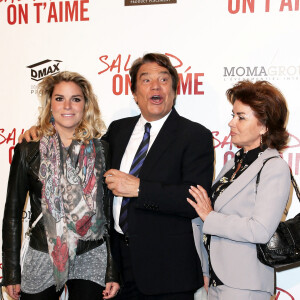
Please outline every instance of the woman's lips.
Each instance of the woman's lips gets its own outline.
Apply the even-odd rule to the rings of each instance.
[[[73,117],[75,115],[73,114],[61,114],[62,117]]]

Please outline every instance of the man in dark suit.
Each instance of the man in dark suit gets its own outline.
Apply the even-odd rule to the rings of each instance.
[[[178,74],[166,55],[149,53],[134,62],[130,71],[132,92],[135,100],[141,111],[141,115],[118,120],[111,123],[103,139],[109,142],[111,151],[111,169],[105,173],[106,182],[114,197],[113,204],[113,225],[115,230],[112,237],[113,253],[123,277],[123,288],[116,299],[134,300],[135,299],[192,300],[194,292],[204,284],[201,266],[194,242],[191,220],[198,216],[186,200],[190,196],[188,192],[190,186],[198,184],[209,190],[212,181],[214,156],[211,132],[203,126],[179,116],[174,107],[178,83]],[[132,161],[138,161],[140,166],[133,166]],[[144,144],[139,148],[142,139]]]

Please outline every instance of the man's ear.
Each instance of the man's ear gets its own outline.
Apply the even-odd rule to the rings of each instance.
[[[133,94],[134,101],[135,101],[137,105],[138,103],[136,94]]]

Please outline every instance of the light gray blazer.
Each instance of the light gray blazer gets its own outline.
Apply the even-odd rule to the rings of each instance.
[[[218,197],[215,203],[214,211],[209,214],[204,223],[198,218],[193,220],[193,227],[195,234],[195,240],[202,264],[203,270],[207,271],[207,256],[204,252],[202,239],[203,233],[212,235],[210,247],[211,262],[214,270],[221,281],[226,285],[233,288],[265,291],[274,294],[274,269],[259,262],[257,258],[256,243],[267,243],[275,231],[280,221],[289,196],[291,180],[289,167],[285,161],[281,159],[277,150],[268,148]],[[227,162],[214,182],[218,181],[228,170],[234,166],[234,159]],[[261,171],[260,180],[256,194],[256,181],[257,175],[263,165],[264,160],[273,156],[279,156],[268,161]]]

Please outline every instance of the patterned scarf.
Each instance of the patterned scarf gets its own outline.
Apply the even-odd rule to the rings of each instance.
[[[41,160],[40,164],[39,177],[43,185],[41,202],[43,215],[44,224],[46,232],[49,254],[53,264],[55,284],[58,291],[68,279],[68,272],[74,261],[78,240],[98,240],[103,237],[105,221],[102,204],[103,190],[103,186],[97,186],[97,178],[102,178],[104,170],[104,156],[99,145],[95,148],[95,143],[91,140],[87,145],[81,142],[73,141],[68,150],[62,147],[58,133],[51,137],[43,137],[40,142],[40,150]]]

